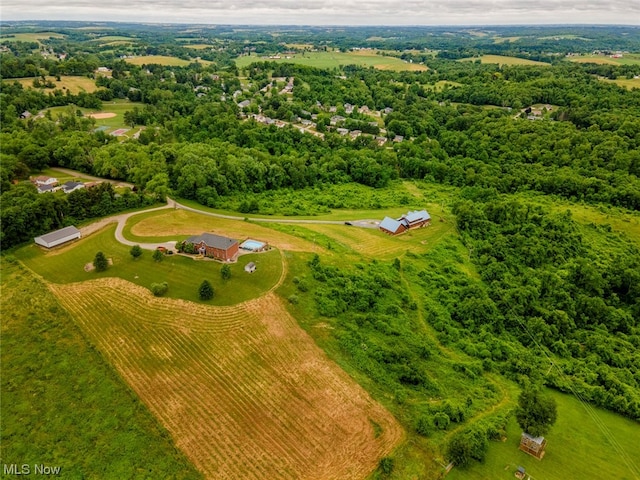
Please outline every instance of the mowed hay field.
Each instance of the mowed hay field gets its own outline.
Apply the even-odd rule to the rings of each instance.
[[[176,444],[208,479],[335,479],[364,478],[376,468],[381,457],[390,453],[403,437],[403,432],[397,421],[323,353],[300,327],[274,293],[231,307],[214,307],[152,296],[147,290],[119,279],[100,279],[95,281],[50,287],[90,340],[108,359],[170,433]]]
[[[366,67],[372,67],[383,70],[405,71],[403,70],[420,71],[427,70],[427,66],[409,63],[404,61],[399,58],[381,55],[377,55],[374,50],[363,50],[355,52],[306,52],[304,54],[294,54],[286,56],[282,55],[280,59],[270,59],[255,55],[237,57],[235,61],[238,67],[242,68],[254,62],[271,61],[282,63],[295,63],[320,68],[338,68],[341,66],[353,64]]]

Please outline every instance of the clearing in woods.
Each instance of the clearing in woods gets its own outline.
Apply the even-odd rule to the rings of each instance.
[[[175,57],[159,55],[149,55],[147,56],[142,56],[131,58],[127,58],[125,61],[134,65],[147,65],[156,64],[168,66],[185,66],[197,62],[206,65],[212,63],[205,60],[186,60]]]
[[[320,68],[339,68],[345,65],[358,65],[366,67],[372,67],[383,70],[406,71],[424,71],[428,69],[426,66],[407,62],[399,58],[376,54],[376,50],[362,50],[354,52],[311,52],[299,53],[288,55],[279,55],[280,58],[276,59],[254,55],[246,56],[241,56],[235,59],[238,68],[242,68],[254,62],[273,61],[280,63],[292,63],[310,66]]]
[[[459,60],[462,61],[474,61],[479,59],[482,64],[516,65],[526,65],[549,66],[552,64],[548,63],[536,61],[515,57],[496,55],[484,55],[480,57],[472,57]]]
[[[403,430],[392,416],[325,355],[289,313],[274,293],[231,307],[214,307],[177,300],[153,297],[147,290],[122,280],[111,278],[50,287],[90,340],[109,360],[171,434],[178,446],[206,477],[219,479],[305,478],[309,479],[364,478],[375,469],[381,457],[390,453],[403,438]]]

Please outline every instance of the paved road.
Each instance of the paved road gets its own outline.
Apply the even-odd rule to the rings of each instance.
[[[378,228],[378,221],[374,220],[332,221],[326,220],[286,219],[254,218],[220,214],[201,210],[183,205],[167,197],[167,205],[163,206],[130,213],[116,215],[99,220],[93,223],[80,228],[82,235],[86,236],[99,230],[105,226],[112,223],[117,223],[115,235],[116,240],[121,243],[128,246],[139,245],[142,249],[154,250],[159,247],[163,247],[171,250],[175,250],[176,241],[152,243],[141,243],[128,240],[124,237],[123,232],[127,220],[133,216],[144,213],[167,209],[182,209],[196,213],[213,217],[243,221],[246,218],[251,221],[269,223],[306,224],[323,224],[344,225],[349,222],[352,226],[367,228]]]
[[[205,211],[184,205],[170,199],[168,199],[174,206],[174,208],[181,209],[209,216],[234,220],[243,220],[247,219],[254,222],[273,223],[300,224],[318,224],[341,225],[349,223],[355,226],[367,228],[377,228],[379,221],[366,219],[362,220],[339,221],[323,220],[301,219],[264,218],[236,216],[232,215],[221,214]]]

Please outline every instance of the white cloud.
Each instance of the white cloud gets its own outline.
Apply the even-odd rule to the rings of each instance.
[[[640,1],[626,0],[500,0],[321,0],[317,1],[303,0],[158,0],[151,2],[144,0],[105,0],[101,2],[80,0],[3,0],[0,9],[0,17],[4,20],[90,20],[143,22],[265,24],[355,24],[407,25],[480,24],[522,24],[597,23],[640,24]]]

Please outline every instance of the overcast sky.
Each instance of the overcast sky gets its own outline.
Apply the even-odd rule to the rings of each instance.
[[[367,25],[471,25],[583,23],[640,25],[640,0],[346,0],[92,0],[0,0],[0,18],[5,21],[12,20],[75,20],[230,24]]]

